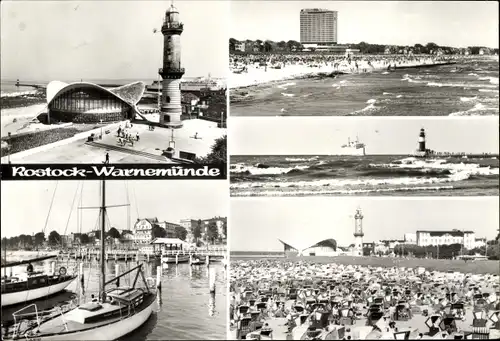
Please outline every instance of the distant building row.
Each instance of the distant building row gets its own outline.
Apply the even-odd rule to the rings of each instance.
[[[212,222],[217,228],[217,233],[219,239],[226,240],[227,238],[224,227],[227,223],[227,218],[223,217],[218,217],[200,220],[190,219],[182,219],[179,224],[165,221],[159,221],[157,217],[153,218],[148,218],[138,219],[134,225],[132,231],[116,229],[120,232],[121,237],[114,242],[124,244],[135,244],[144,245],[149,244],[154,240],[155,236],[153,231],[155,227],[163,229],[165,232],[164,238],[180,238],[180,235],[185,234],[185,241],[188,243],[195,243],[194,231],[199,224],[200,226],[200,240],[206,240],[208,227]],[[63,244],[70,247],[75,244],[79,244],[81,234],[77,233],[72,233],[69,235],[61,236]],[[96,238],[96,232],[94,231],[87,234],[91,238]]]

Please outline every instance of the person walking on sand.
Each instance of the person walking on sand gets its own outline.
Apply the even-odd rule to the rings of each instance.
[[[109,164],[109,152],[106,152],[105,159],[105,164]]]
[[[140,139],[138,131],[136,134],[136,141],[138,142]]]

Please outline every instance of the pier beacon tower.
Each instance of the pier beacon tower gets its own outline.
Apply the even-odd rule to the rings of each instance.
[[[362,226],[362,222],[363,216],[360,208],[357,208],[356,213],[354,217],[355,221],[354,242],[354,252],[353,252],[355,256],[362,256],[363,254],[363,237],[364,235]]]
[[[181,115],[182,113],[181,98],[181,79],[186,70],[181,67],[181,52],[180,37],[183,30],[183,25],[179,20],[179,12],[174,6],[172,1],[171,7],[167,9],[164,22],[161,29],[164,39],[163,67],[159,69],[159,73],[162,78],[162,90],[160,114],[160,124],[169,127],[182,127]]]
[[[421,127],[418,140],[418,147],[416,151],[415,152],[415,156],[419,157],[423,157],[427,156],[428,152],[426,148],[426,138],[425,129]]]
[[[426,152],[426,147],[425,134],[425,130],[423,127],[420,131],[419,136],[419,152]]]

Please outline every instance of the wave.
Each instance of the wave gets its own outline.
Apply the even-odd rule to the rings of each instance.
[[[385,71],[385,72],[380,73],[383,75],[389,74],[389,72]]]
[[[498,85],[499,83],[499,78],[497,77],[480,77],[477,79],[482,80],[489,80],[491,84],[495,84]]]
[[[240,192],[233,194],[233,196],[257,196],[255,195],[264,196],[304,196],[318,194],[325,195],[332,194],[341,194],[348,195],[372,193],[395,192],[423,191],[433,191],[450,190],[455,188],[449,184],[445,186],[425,186],[411,187],[391,188],[369,189],[340,189],[336,190],[326,189],[322,189],[319,191],[315,191],[309,190],[297,192],[287,192],[286,194],[282,191],[271,191],[261,192],[257,193],[252,191]]]
[[[320,157],[316,156],[313,156],[315,157],[307,158],[285,158],[286,161],[291,162],[305,162],[317,160]]]
[[[282,93],[281,93],[283,96],[288,97],[294,97],[295,95],[294,94]]]
[[[487,87],[494,88],[497,86],[491,85],[489,86],[484,84],[480,84],[460,83],[445,83],[433,82],[429,82],[428,81],[427,86],[432,87],[457,87],[476,88],[480,88]]]
[[[473,97],[460,97],[460,101],[465,102],[467,102],[477,100],[477,96]]]
[[[434,170],[449,171],[449,178],[453,180],[464,180],[473,175],[482,175],[486,176],[499,175],[499,168],[497,167],[484,166],[479,164],[471,163],[447,163],[447,161],[443,159],[435,159],[423,160],[412,157],[408,157],[389,164],[372,164],[369,166],[376,167],[412,169],[419,169],[423,172],[436,171]]]
[[[489,108],[485,106],[485,105],[481,103],[477,103],[473,108],[469,109],[470,110],[455,112],[448,115],[451,116],[468,116],[483,115],[487,115],[483,112],[488,111],[498,111],[498,109],[496,108]]]
[[[37,90],[27,90],[27,91],[9,92],[1,92],[0,94],[0,98],[9,97],[18,97],[28,95],[33,95],[37,93]]]
[[[262,164],[258,164],[254,166],[251,166],[239,163],[237,164],[231,165],[230,169],[230,173],[238,173],[250,175],[277,175],[286,174],[294,170],[303,170],[309,168],[309,166],[302,166],[298,165],[293,167],[287,167],[271,166]]]
[[[292,82],[288,83],[287,83],[280,85],[279,85],[276,87],[286,90],[287,88],[287,87],[296,85],[296,83]]]
[[[499,90],[497,89],[479,89],[480,92],[497,92],[498,94]]]

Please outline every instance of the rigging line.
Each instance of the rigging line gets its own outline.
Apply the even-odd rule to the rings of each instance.
[[[50,214],[53,204],[55,197],[56,192],[58,185],[58,181],[56,181],[56,183],[52,197],[51,202],[49,208],[49,209],[45,222],[44,227],[42,231],[42,232],[46,233],[45,232],[48,222],[50,215]]]
[[[64,231],[64,235],[66,235],[67,229],[69,225],[69,224],[72,214],[75,204],[77,198],[78,192],[80,186],[80,182],[78,182],[74,197],[72,202],[71,207],[70,213],[67,220],[66,226]]]
[[[134,200],[136,208],[137,218],[139,218],[140,217],[139,212],[139,207],[136,196],[135,188],[136,187],[132,185]]]
[[[127,210],[127,231],[131,231],[130,228],[130,200],[129,195],[128,182],[125,180],[124,179],[126,193],[127,205],[128,205]]]

